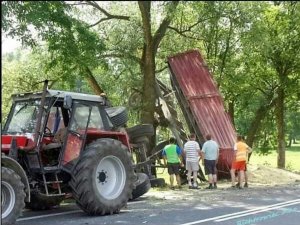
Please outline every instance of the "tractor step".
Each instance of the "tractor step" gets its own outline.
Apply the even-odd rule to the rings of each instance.
[[[63,181],[47,181],[46,184],[52,184],[59,183],[63,183]]]
[[[44,168],[44,173],[49,173],[58,172],[60,169],[56,166],[52,166],[50,167],[44,167],[43,170]]]
[[[62,193],[60,194],[47,194],[47,196],[49,196],[53,197],[57,196],[57,197],[66,195],[66,193]]]
[[[43,176],[43,180],[46,193],[47,196],[61,196],[65,194],[66,193],[62,193],[60,185],[60,183],[64,183],[63,182],[62,180],[58,180],[58,178],[57,173],[54,173],[55,177],[55,180],[49,181],[46,180],[46,177],[44,172],[42,175]],[[57,188],[59,193],[57,194],[50,194],[48,190],[48,186],[47,185],[50,184],[57,184]]]

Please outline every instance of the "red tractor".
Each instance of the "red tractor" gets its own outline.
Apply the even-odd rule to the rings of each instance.
[[[128,135],[124,127],[127,121],[127,113],[125,107],[109,107],[102,96],[52,90],[48,90],[46,80],[43,92],[35,93],[29,93],[13,95],[13,104],[2,132],[1,183],[2,209],[2,224],[13,224],[25,206],[33,210],[47,209],[60,204],[66,197],[71,195],[81,209],[90,215],[101,215],[118,213],[128,200],[139,197],[148,191],[150,187],[149,177],[142,173],[136,173],[135,169]]]

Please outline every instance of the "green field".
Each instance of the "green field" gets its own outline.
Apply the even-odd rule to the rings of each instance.
[[[285,165],[287,170],[295,172],[295,171],[300,172],[300,144],[295,144],[291,147],[286,149],[286,161]],[[259,154],[255,152],[255,148],[254,151],[250,159],[250,164],[257,165],[264,165],[273,167],[277,167],[277,154],[276,150],[273,150],[271,154],[265,155],[259,155]]]

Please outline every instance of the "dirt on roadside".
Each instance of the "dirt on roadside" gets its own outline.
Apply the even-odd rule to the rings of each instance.
[[[249,183],[250,183],[257,186],[263,186],[267,185],[269,186],[289,184],[297,182],[300,182],[300,174],[293,173],[289,171],[282,169],[275,168],[261,165],[253,165],[249,164],[247,165],[248,171],[248,177]]]
[[[247,164],[248,174],[248,178],[249,188],[244,188],[243,190],[235,189],[231,188],[231,180],[220,180],[218,183],[218,188],[215,190],[208,190],[204,188],[208,186],[207,182],[200,183],[200,189],[196,190],[190,190],[187,185],[183,185],[181,189],[170,190],[170,187],[158,188],[151,188],[149,192],[145,194],[149,199],[156,200],[188,200],[197,199],[203,201],[208,201],[208,202],[225,200],[229,198],[247,198],[256,196],[267,195],[273,192],[279,192],[283,191],[287,188],[298,189],[300,188],[300,174],[293,173],[289,171],[261,165],[255,165]]]

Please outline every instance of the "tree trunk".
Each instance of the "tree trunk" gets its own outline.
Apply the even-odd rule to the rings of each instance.
[[[233,126],[235,126],[234,115],[234,101],[229,101],[228,106],[228,113],[232,122]]]
[[[156,86],[155,75],[155,55],[153,47],[151,45],[149,46],[144,45],[143,53],[141,63],[141,71],[144,77],[143,82],[142,102],[141,119],[140,119],[142,124],[152,124],[156,130],[154,119],[155,108],[156,96],[157,96],[156,91],[155,84]],[[152,150],[155,146],[156,140],[156,131],[155,131],[153,136],[150,140],[149,150],[148,148],[147,151],[147,156],[152,155]]]
[[[247,134],[247,138],[246,143],[251,147],[252,147],[255,140],[255,136],[259,129],[262,121],[265,117],[270,109],[275,105],[276,101],[276,100],[273,99],[269,104],[262,104],[256,111],[254,119],[252,121]],[[269,99],[272,99],[273,97],[274,96],[269,96]]]
[[[280,168],[285,168],[285,133],[284,128],[285,130],[284,119],[284,103],[285,95],[283,87],[280,85],[277,92],[278,96],[277,102],[276,113],[277,129],[278,133],[277,137],[278,147],[278,154],[277,167]]]
[[[155,101],[157,96],[155,86],[155,59],[158,47],[162,39],[165,35],[167,29],[171,21],[174,16],[174,13],[178,4],[178,1],[171,1],[169,7],[170,7],[166,16],[162,21],[155,33],[152,36],[151,23],[151,1],[139,1],[138,4],[140,9],[142,20],[143,29],[144,35],[144,43],[143,52],[141,60],[141,71],[144,77],[143,88],[142,100],[141,121],[143,123],[154,124]]]
[[[141,123],[145,123],[152,124],[154,123],[155,101],[156,99],[155,82],[155,61],[154,50],[150,47],[145,47],[145,56],[143,57],[141,69],[144,76],[142,100],[142,102]]]
[[[96,95],[99,95],[104,92],[93,75],[93,74],[89,68],[85,66],[86,78],[90,86]]]

